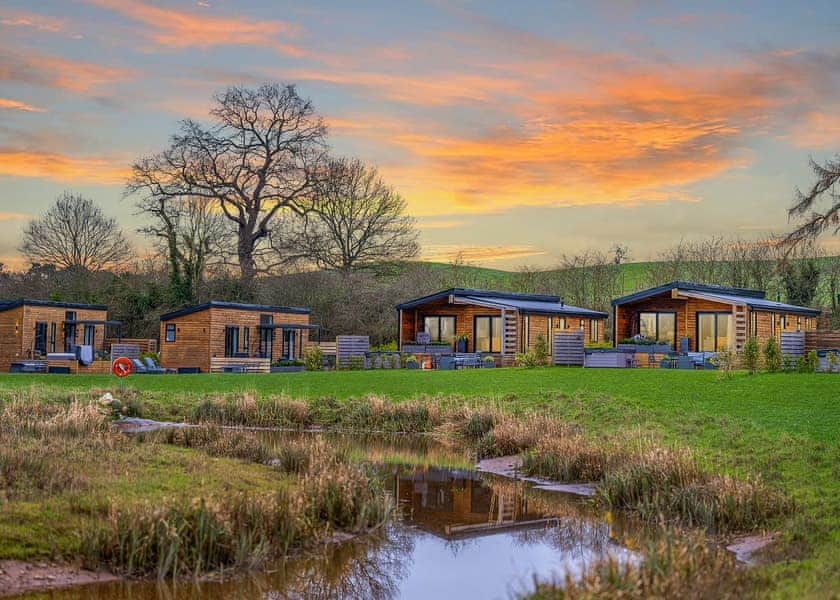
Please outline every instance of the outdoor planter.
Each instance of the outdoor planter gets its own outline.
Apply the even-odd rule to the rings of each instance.
[[[457,341],[456,352],[461,353],[468,353],[468,340],[464,338],[459,338]]]
[[[303,371],[305,367],[302,365],[288,365],[286,366],[274,366],[270,367],[270,372],[273,373],[298,372]]]
[[[496,366],[495,360],[491,361],[482,360],[483,368],[495,368]]]
[[[407,361],[405,364],[405,368],[410,369],[417,369],[421,368],[419,362],[415,360],[416,361]]]
[[[669,344],[631,344],[619,343],[616,349],[627,349],[632,350],[637,353],[667,353],[673,350]]]

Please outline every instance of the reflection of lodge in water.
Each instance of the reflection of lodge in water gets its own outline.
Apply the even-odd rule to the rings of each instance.
[[[486,484],[481,474],[474,471],[431,467],[407,467],[393,466],[387,482],[405,518],[425,530],[444,537],[531,525],[543,525],[557,519],[533,510],[529,511],[528,502],[521,485],[490,486]]]

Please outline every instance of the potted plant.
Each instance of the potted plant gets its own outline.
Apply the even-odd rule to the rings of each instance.
[[[484,368],[495,368],[496,366],[496,362],[494,357],[489,355],[483,357],[482,362]]]
[[[271,364],[270,373],[289,372],[296,372],[305,370],[303,361],[284,359],[275,361]]]
[[[413,355],[409,355],[405,360],[405,368],[410,369],[419,369],[420,365],[418,359]]]
[[[456,339],[456,352],[461,353],[467,353],[468,349],[469,335],[467,334],[459,334]]]

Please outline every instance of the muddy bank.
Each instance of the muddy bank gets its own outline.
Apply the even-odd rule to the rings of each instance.
[[[28,562],[13,560],[1,560],[0,565],[0,597],[11,596],[27,592],[34,592],[70,586],[120,581],[120,577],[111,573],[91,571],[71,564],[52,562]]]
[[[595,483],[562,483],[535,477],[524,476],[521,472],[522,460],[520,456],[504,456],[502,457],[480,460],[476,468],[479,471],[521,480],[533,483],[535,488],[548,491],[573,494],[583,496],[595,496]]]
[[[726,549],[734,554],[737,560],[745,564],[752,566],[758,565],[762,563],[759,553],[776,539],[778,534],[775,532],[764,534],[760,534],[741,536],[732,540],[730,544],[726,546]]]

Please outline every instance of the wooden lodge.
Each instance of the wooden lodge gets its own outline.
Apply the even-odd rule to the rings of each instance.
[[[160,316],[160,360],[163,367],[182,371],[195,370],[199,372],[242,371],[268,372],[273,361],[300,359],[310,342],[309,332],[319,328],[310,324],[310,310],[305,308],[211,301],[168,313]]]
[[[773,336],[779,340],[782,331],[811,331],[817,329],[817,321],[821,311],[817,309],[792,305],[766,299],[764,291],[676,281],[618,298],[612,301],[614,330],[613,338],[616,344],[637,335],[667,344],[674,350],[680,350],[680,339],[687,339],[688,352],[715,352],[728,347],[740,353],[748,337],[756,337],[760,345]]]
[[[39,364],[44,367],[62,367],[70,372],[107,372],[111,363],[106,360],[92,360],[107,353],[106,340],[115,331],[120,335],[120,322],[107,320],[107,306],[101,305],[25,299],[0,302],[0,371],[9,371],[13,364],[20,366],[24,364],[29,368]],[[89,346],[88,359],[83,365],[73,356],[79,346]]]
[[[604,324],[607,317],[606,313],[568,305],[558,296],[460,288],[451,288],[397,305],[399,327],[398,336],[400,349],[409,344],[415,344],[423,337],[433,344],[450,345],[453,351],[457,349],[459,337],[466,337],[465,352],[487,353],[496,357],[504,365],[512,365],[516,353],[533,349],[541,333],[551,348],[554,333],[582,329],[586,343],[598,343],[604,341]]]

